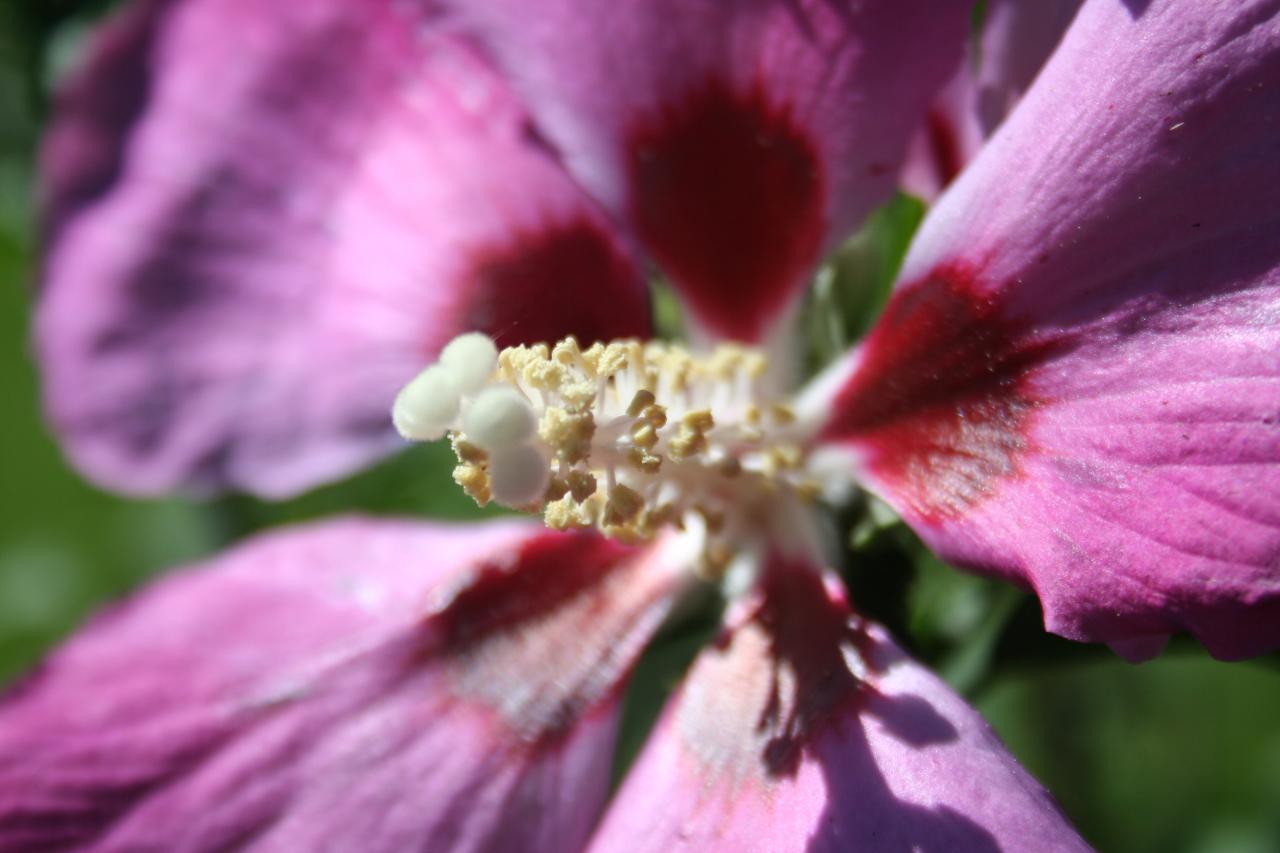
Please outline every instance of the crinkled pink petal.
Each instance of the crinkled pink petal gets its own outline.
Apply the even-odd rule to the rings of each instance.
[[[37,332],[49,414],[74,460],[98,482],[137,493],[184,485],[243,488],[270,495],[288,494],[351,470],[397,446],[388,415],[396,391],[457,332],[481,328],[506,344],[576,335],[585,341],[648,333],[648,297],[636,268],[606,219],[564,174],[503,82],[472,46],[411,4],[382,0],[263,3],[256,0],[176,0],[133,5],[100,34],[85,65],[66,88],[44,144],[42,167],[49,229]]]
[[[702,654],[607,813],[591,845],[595,851],[740,850],[799,851],[867,850],[1060,851],[1087,849],[1041,786],[1023,771],[981,718],[945,685],[903,654],[881,629],[852,616],[833,584],[825,587],[816,572],[803,565],[775,564],[762,600],[754,601],[720,643]]]
[[[410,849],[456,850],[577,849],[584,843],[605,803],[621,686],[640,649],[663,616],[678,575],[657,550],[635,551],[591,535],[550,533],[518,523],[449,527],[403,522],[344,520],[254,540],[194,571],[180,572],[91,623],[0,703],[0,849],[235,849],[400,851]]]
[[[972,44],[966,60],[939,94],[911,142],[902,177],[904,189],[922,198],[933,201],[976,155],[981,146],[1009,114],[1059,42],[1081,4],[1081,0],[991,0],[985,4],[980,35]]]
[[[1237,659],[1280,646],[1280,238],[1280,4],[1264,2],[1122,4],[1089,2],[1021,105],[924,223],[884,318],[864,346],[816,388],[809,405],[834,397],[823,437],[945,557],[1030,583],[1042,599],[1047,628],[1069,637],[1117,643],[1131,657],[1158,650],[1162,636],[1189,629],[1217,656]]]
[[[699,323],[713,335],[755,341],[773,331],[826,251],[892,190],[908,135],[936,90],[960,57],[969,3],[916,0],[759,0],[755,2],[694,2],[667,0],[467,0],[455,3],[461,16],[478,25],[552,141],[564,152],[567,165],[590,191],[630,226],[683,295]]]

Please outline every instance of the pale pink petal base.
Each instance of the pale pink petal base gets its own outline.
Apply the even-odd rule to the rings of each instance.
[[[479,328],[507,344],[557,339],[572,332],[584,341],[649,333],[648,295],[629,251],[535,135],[507,85],[467,41],[439,27],[416,4],[379,0],[262,3],[257,0],[177,0],[129,7],[96,41],[86,63],[65,88],[43,147],[42,173],[49,226],[36,330],[48,412],[73,460],[98,483],[130,492],[154,492],[180,486],[233,487],[280,497],[343,474],[401,446],[391,428],[389,410],[396,392],[458,332]]]
[[[852,616],[834,586],[825,587],[809,567],[777,564],[763,600],[750,605],[720,643],[703,653],[608,812],[592,843],[592,851],[743,850],[798,851],[872,850],[1023,851],[1087,851],[1045,791],[1021,769],[978,715],[936,678],[906,657],[881,629]]]
[[[226,849],[248,845],[280,850],[573,849],[583,844],[606,799],[620,690],[632,663],[664,614],[680,567],[661,563],[661,550],[631,551],[595,537],[551,534],[514,522],[471,528],[347,520],[255,540],[196,570],[181,572],[91,623],[0,703],[0,850],[98,846],[107,849]]]
[[[1280,50],[1280,19],[1272,2],[1128,3],[1088,2],[1020,106],[924,222],[883,319],[863,346],[815,389],[808,410],[825,399],[827,451],[895,506],[932,547],[950,560],[1023,581],[1041,596],[1047,628],[1068,637],[1117,643],[1130,658],[1151,655],[1171,632],[1191,631],[1218,657],[1236,659],[1280,647],[1280,245]]]

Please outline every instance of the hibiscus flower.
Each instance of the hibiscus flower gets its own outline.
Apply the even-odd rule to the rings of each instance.
[[[860,487],[881,496],[943,557],[1034,588],[1050,630],[1142,658],[1185,629],[1222,658],[1259,654],[1280,640],[1277,246],[1280,25],[1277,4],[1088,1],[1020,104],[928,214],[876,329],[814,382],[797,389],[791,321],[815,265],[893,186],[909,137],[961,53],[967,4],[795,2],[704,3],[471,0],[463,5],[179,0],[136,4],[100,39],[48,139],[51,233],[37,332],[50,412],[74,458],[96,479],[141,491],[192,483],[284,494],[355,467],[395,446],[386,413],[397,388],[439,357],[399,398],[397,423],[413,436],[453,430],[462,483],[475,494],[542,510],[562,532],[514,521],[467,527],[351,519],[270,535],[160,583],[87,626],[0,707],[0,844],[11,846],[546,849],[723,848],[1082,849],[1085,845],[969,707],[853,610],[823,565],[815,496]],[[618,792],[608,797],[609,760],[623,690],[641,648],[701,577],[723,582],[730,599],[721,636],[699,656]],[[649,333],[649,311],[637,255],[659,264],[686,307],[694,350],[616,341]]]

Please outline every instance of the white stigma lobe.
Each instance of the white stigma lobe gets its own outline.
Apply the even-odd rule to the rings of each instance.
[[[392,413],[394,426],[404,438],[419,440],[433,440],[442,437],[456,418],[459,410],[460,396],[459,390],[451,373],[439,364],[425,369],[400,392],[395,401]]]

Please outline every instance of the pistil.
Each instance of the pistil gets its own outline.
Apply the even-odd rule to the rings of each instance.
[[[392,411],[396,426],[406,438],[431,441],[449,433],[458,462],[453,478],[481,506],[491,501],[523,511],[540,512],[549,528],[562,529],[593,527],[626,543],[649,541],[664,527],[673,526],[700,537],[703,570],[718,577],[741,554],[796,517],[795,504],[809,502],[818,490],[805,471],[806,453],[789,405],[763,396],[766,357],[748,348],[724,344],[701,358],[674,344],[625,340],[583,348],[571,337],[556,344],[512,347],[499,352],[489,338],[472,332],[449,343],[438,361],[405,386]]]

